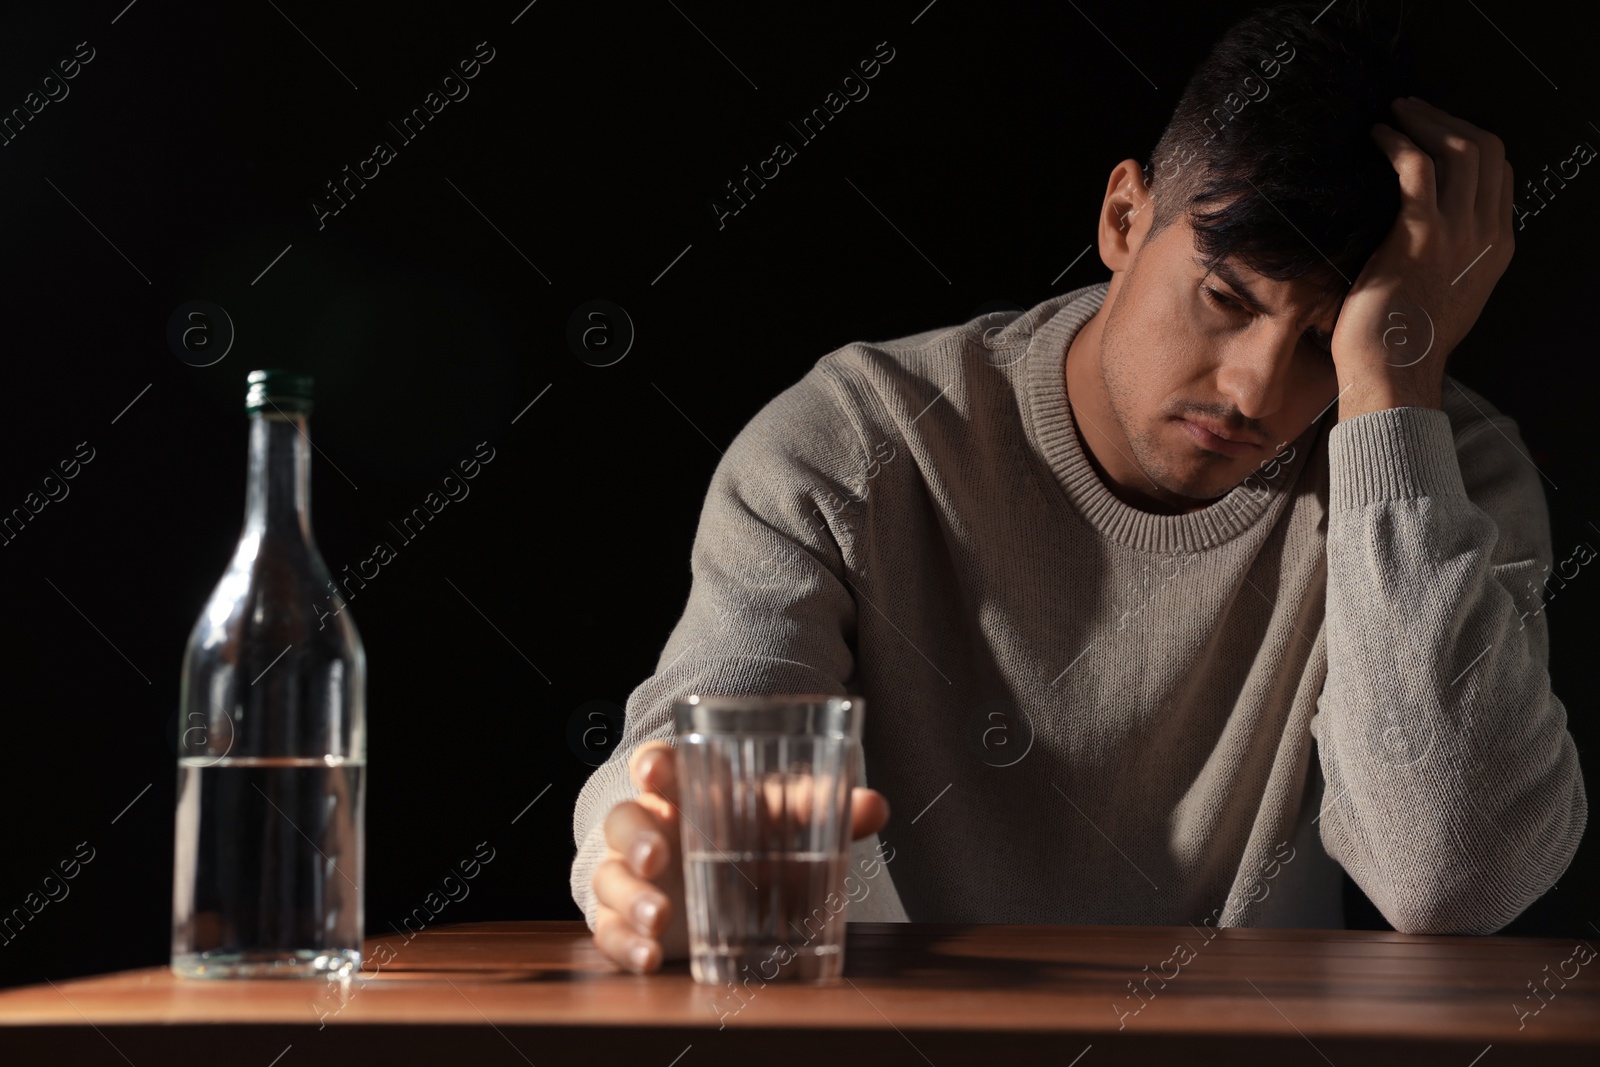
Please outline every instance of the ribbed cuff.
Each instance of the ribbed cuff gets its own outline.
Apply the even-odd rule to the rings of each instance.
[[[570,885],[574,901],[583,912],[585,920],[591,931],[595,928],[598,911],[598,903],[592,888],[592,881],[595,871],[603,860],[607,851],[604,839],[604,820],[592,826],[578,847],[570,873]]]
[[[1436,496],[1466,496],[1449,417],[1443,409],[1409,406],[1372,412],[1335,424],[1329,435],[1330,509],[1335,510],[1355,508],[1387,501]]]

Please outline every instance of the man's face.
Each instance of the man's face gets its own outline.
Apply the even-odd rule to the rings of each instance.
[[[1294,439],[1333,401],[1339,390],[1329,347],[1340,299],[1312,281],[1276,282],[1230,260],[1209,276],[1199,263],[1188,218],[1180,218],[1151,240],[1142,240],[1150,225],[1147,217],[1127,233],[1130,260],[1114,279],[1100,336],[1101,402],[1117,426],[1098,426],[1100,439],[1113,435],[1108,464],[1102,444],[1091,439],[1102,465],[1136,498],[1145,497],[1160,508],[1190,510],[1229,491]],[[1194,422],[1235,443],[1224,443],[1195,429]]]

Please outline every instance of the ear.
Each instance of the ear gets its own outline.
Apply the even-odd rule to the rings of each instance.
[[[1127,270],[1150,228],[1153,217],[1153,204],[1140,163],[1133,159],[1125,159],[1117,165],[1111,173],[1098,221],[1098,240],[1100,259],[1113,273]]]

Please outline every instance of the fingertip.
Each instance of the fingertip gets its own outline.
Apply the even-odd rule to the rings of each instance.
[[[647,973],[655,969],[660,964],[656,953],[654,943],[641,941],[634,944],[628,951],[628,964],[636,973]]]
[[[637,833],[628,853],[629,865],[637,876],[644,879],[651,879],[657,872],[656,868],[666,852],[666,843],[660,834],[653,830],[642,830]]]
[[[854,802],[858,814],[854,818],[859,820],[853,829],[858,830],[853,836],[861,837],[881,830],[887,823],[892,813],[887,798],[875,790],[868,789]]]
[[[629,762],[631,776],[636,787],[642,790],[646,788],[653,774],[653,768],[658,760],[661,742],[647,742],[634,751]]]
[[[880,792],[872,789],[869,794],[872,801],[876,806],[877,811],[881,814],[883,821],[887,821],[892,812],[891,806],[886,796]]]
[[[651,751],[645,747],[635,752],[630,762],[630,772],[636,787],[643,789],[648,781],[648,772],[652,757]]]
[[[675,754],[670,747],[651,748],[641,763],[641,783],[655,792],[664,792],[666,787],[673,781],[675,767]]]

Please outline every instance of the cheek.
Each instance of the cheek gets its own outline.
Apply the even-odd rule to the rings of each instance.
[[[1148,396],[1168,392],[1172,386],[1194,376],[1206,359],[1208,339],[1177,300],[1164,296],[1156,300],[1146,300],[1120,317],[1106,359],[1108,365],[1115,363],[1119,376],[1131,392]]]
[[[1196,393],[1195,383],[1206,376],[1209,365],[1204,344],[1186,333],[1188,326],[1180,321],[1167,325],[1154,325],[1125,340],[1116,351],[1106,353],[1108,366],[1115,364],[1115,375],[1107,374],[1108,386],[1116,392],[1120,414],[1126,419],[1145,423],[1159,421],[1178,398],[1192,398]]]
[[[1298,358],[1292,386],[1297,402],[1310,408],[1306,415],[1306,421],[1314,416],[1338,393],[1339,385],[1336,368],[1331,358],[1319,353]]]
[[[1148,428],[1169,415],[1174,404],[1207,393],[1202,384],[1221,358],[1220,338],[1214,336],[1181,282],[1162,279],[1147,285],[1145,273],[1132,271],[1105,330],[1103,361],[1106,381],[1119,415],[1126,422]]]
[[[1332,361],[1317,357],[1304,360],[1305,366],[1298,369],[1291,384],[1292,398],[1287,406],[1289,410],[1282,427],[1275,431],[1283,440],[1293,440],[1315,420],[1330,413],[1332,404],[1338,396],[1340,387]]]
[[[1204,376],[1224,360],[1226,336],[1220,329],[1220,321],[1182,284],[1174,283],[1151,341],[1151,347],[1160,354],[1168,369],[1168,377],[1190,381]]]

